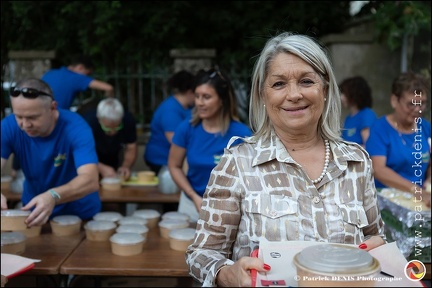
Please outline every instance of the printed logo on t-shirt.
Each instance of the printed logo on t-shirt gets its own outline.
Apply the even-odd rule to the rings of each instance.
[[[54,158],[54,167],[58,167],[62,165],[62,164],[66,159],[66,153],[64,154],[58,154],[58,156]]]
[[[216,164],[217,165],[220,161],[221,155],[215,155],[213,156],[214,158],[214,164]]]
[[[355,135],[356,131],[356,128],[351,128],[347,130],[347,135],[350,137],[354,135]]]

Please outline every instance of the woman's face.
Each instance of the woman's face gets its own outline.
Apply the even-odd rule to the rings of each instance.
[[[222,102],[219,96],[214,88],[210,85],[206,84],[201,85],[196,87],[195,92],[195,106],[197,110],[198,114],[201,119],[210,119],[218,116],[221,110]]]
[[[287,53],[279,53],[270,64],[268,74],[265,81],[264,96],[264,100],[269,117],[276,130],[291,133],[295,132],[300,133],[311,131],[316,131],[317,124],[324,108],[325,89],[321,78],[310,65],[298,57]]]
[[[426,113],[427,105],[427,96],[423,93],[418,93],[415,91],[406,91],[402,93],[401,98],[398,98],[394,95],[392,95],[392,105],[394,109],[396,114],[397,120],[400,124],[407,125],[407,126],[415,122],[415,118],[425,116],[421,114]]]
[[[341,102],[344,108],[349,108],[349,105],[348,100],[344,93],[342,93],[340,94],[341,98]]]

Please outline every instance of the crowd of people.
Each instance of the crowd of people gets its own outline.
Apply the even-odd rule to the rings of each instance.
[[[269,271],[271,267],[251,254],[262,241],[288,241],[299,240],[321,242],[353,244],[366,251],[387,243],[377,197],[377,189],[389,187],[411,193],[430,208],[431,162],[431,123],[423,116],[429,100],[430,80],[414,72],[401,73],[390,85],[389,102],[394,112],[378,117],[372,108],[373,91],[363,76],[347,77],[338,84],[326,50],[310,36],[284,32],[267,40],[253,67],[249,108],[249,123],[242,123],[238,116],[237,98],[228,74],[217,66],[194,73],[184,70],[174,73],[167,82],[170,94],[155,110],[151,121],[150,136],[141,161],[157,174],[164,166],[169,169],[170,176],[181,192],[178,211],[187,214],[196,225],[195,239],[184,254],[191,276],[205,286],[251,286],[251,269],[261,272]],[[76,215],[88,221],[103,208],[98,193],[100,179],[106,177],[129,179],[138,157],[136,120],[115,95],[113,85],[90,76],[94,66],[86,57],[73,59],[70,65],[48,71],[41,79],[25,78],[10,89],[10,100],[13,113],[1,120],[1,172],[12,155],[25,176],[22,195],[22,210],[32,211],[26,220],[28,227],[45,224],[56,215]],[[78,113],[70,110],[77,93],[87,89],[103,90],[107,97],[99,101],[95,107]],[[1,209],[9,209],[6,197],[1,194]],[[342,120],[342,108],[347,109],[347,116]]]

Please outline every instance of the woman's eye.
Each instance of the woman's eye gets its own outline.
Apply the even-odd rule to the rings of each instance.
[[[277,87],[275,88],[280,87],[284,85],[284,82],[280,81],[276,82],[271,86],[273,87]]]
[[[306,85],[310,85],[314,84],[314,81],[309,79],[303,79],[299,82],[302,84]]]

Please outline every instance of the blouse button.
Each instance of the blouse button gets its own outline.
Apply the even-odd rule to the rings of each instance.
[[[318,204],[320,201],[320,197],[316,196],[313,198],[313,202],[316,204]]]
[[[274,210],[273,209],[270,213],[271,216],[277,216],[277,212]]]

